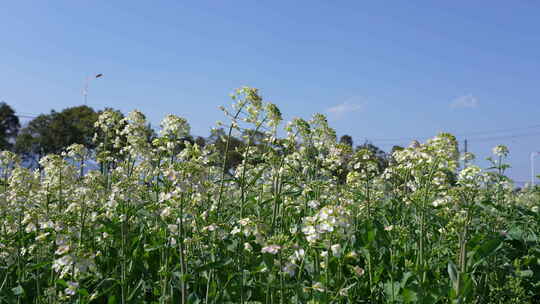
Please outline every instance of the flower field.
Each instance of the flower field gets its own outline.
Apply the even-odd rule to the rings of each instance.
[[[70,147],[62,154],[42,157],[39,170],[24,169],[15,153],[1,152],[0,217],[0,303],[374,303],[540,303],[540,189],[516,190],[505,174],[507,150],[504,146],[494,147],[490,169],[472,165],[473,154],[459,155],[456,139],[446,132],[426,141],[395,151],[383,168],[369,149],[355,151],[336,140],[336,133],[319,113],[310,120],[295,119],[283,127],[278,107],[262,100],[256,89],[242,88],[233,93],[233,106],[222,109],[226,116],[223,152],[212,145],[201,146],[183,140],[190,132],[187,120],[170,114],[164,119],[158,137],[148,141],[148,123],[142,113],[135,111],[123,119],[114,111],[104,111],[96,125],[96,149],[91,151],[78,144]],[[240,135],[247,144],[234,151],[242,158],[232,171],[225,166],[233,149],[229,138]],[[98,163],[99,170],[84,170],[90,162]]]

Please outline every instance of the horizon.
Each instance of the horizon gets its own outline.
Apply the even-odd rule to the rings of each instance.
[[[422,141],[441,132],[455,134],[462,148],[464,139],[468,139],[468,150],[476,154],[478,166],[486,167],[485,158],[491,154],[491,148],[501,143],[510,148],[508,176],[517,182],[527,182],[530,178],[530,153],[539,150],[540,124],[536,121],[539,116],[540,43],[538,36],[540,4],[527,1],[499,4],[485,1],[445,3],[420,2],[424,5],[406,3],[366,3],[344,2],[338,6],[322,2],[301,2],[245,3],[238,7],[219,2],[203,1],[190,5],[171,2],[149,4],[97,1],[88,4],[59,1],[52,3],[5,3],[0,15],[7,25],[0,30],[5,47],[0,50],[0,99],[24,115],[31,116],[83,104],[86,77],[103,72],[103,77],[88,82],[88,106],[97,109],[112,107],[126,113],[134,109],[141,110],[155,127],[168,112],[185,117],[191,125],[193,134],[206,137],[215,122],[224,118],[217,106],[230,104],[229,94],[233,89],[246,85],[258,88],[266,99],[277,104],[287,122],[293,117],[309,118],[314,113],[324,113],[339,137],[348,133],[357,145],[367,140],[387,152],[395,145],[407,145],[413,138]]]

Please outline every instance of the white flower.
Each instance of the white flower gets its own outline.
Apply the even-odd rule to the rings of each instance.
[[[78,204],[76,203],[72,203],[67,207],[66,212],[70,212],[75,210],[78,206]]]
[[[293,256],[293,260],[301,260],[305,255],[305,250],[301,248],[295,251]]]
[[[163,218],[169,217],[171,213],[171,209],[170,207],[166,207],[161,211],[160,216]]]
[[[307,203],[309,207],[314,208],[312,209],[317,209],[319,207],[319,203],[317,201],[313,200],[312,200]]]
[[[169,231],[173,234],[176,234],[178,231],[178,225],[172,224],[170,224],[167,226]]]
[[[97,298],[99,294],[99,292],[97,291],[93,293],[92,293],[89,300],[91,301]]]
[[[244,248],[246,251],[251,252],[253,248],[250,243],[246,242],[245,244],[244,242]]]
[[[260,252],[272,254],[274,255],[278,253],[278,251],[282,248],[278,245],[270,245],[263,247]]]
[[[325,206],[319,213],[319,218],[322,220],[326,220],[332,213],[332,209],[326,208]]]
[[[41,223],[40,225],[41,229],[45,229],[54,228],[54,224],[53,222],[49,220],[49,221]]]
[[[57,235],[57,237],[55,241],[55,244],[58,245],[58,246],[67,244],[68,240],[65,235]]]
[[[478,182],[480,177],[481,177],[482,171],[480,167],[472,165],[462,170],[461,170],[458,176],[458,183],[462,185],[469,186],[475,186],[475,182]]]
[[[314,227],[312,226],[306,226],[302,228],[302,232],[307,235],[311,235],[316,233],[316,231]]]
[[[471,161],[475,159],[475,155],[473,153],[469,152],[465,152],[461,157],[462,160],[465,161]]]
[[[291,234],[295,234],[297,232],[298,228],[296,225],[293,225],[289,230]]]
[[[171,181],[177,180],[176,179],[177,175],[175,171],[173,170],[168,170],[165,172],[165,176],[167,176],[167,178]],[[169,197],[164,196],[165,199],[163,201],[166,199],[171,198]]]
[[[354,283],[344,288],[341,288],[339,291],[340,296],[347,297],[350,289],[356,285],[356,283]]]
[[[29,223],[26,227],[25,229],[26,233],[30,233],[36,231],[36,225],[33,223]]]
[[[335,244],[331,246],[331,250],[333,255],[336,257],[340,257],[342,253],[342,248],[340,244]]]
[[[239,227],[235,226],[231,232],[232,235],[236,235],[237,234],[241,232],[239,231],[241,231]]]
[[[67,266],[70,266],[73,262],[73,258],[69,255],[65,255],[60,258],[55,260],[53,263],[53,269],[58,272],[63,268]]]
[[[324,291],[324,287],[322,283],[318,282],[316,282],[316,283],[312,285],[312,289],[316,290],[317,291],[322,292]]]
[[[59,247],[55,252],[56,255],[61,255],[69,251],[70,247],[67,245],[63,245]]]
[[[250,223],[250,219],[249,218],[246,218],[242,219],[238,221],[241,226],[246,226]]]
[[[67,295],[71,296],[75,295],[77,289],[79,285],[78,283],[69,281],[67,282],[68,286],[64,291]]]
[[[31,214],[26,214],[23,219],[21,223],[24,224],[30,223],[32,221],[32,217]]]
[[[509,151],[507,147],[503,145],[496,145],[498,146],[494,147],[492,151],[494,155],[501,157],[505,157],[508,155]]]
[[[319,225],[319,228],[322,233],[323,232],[330,232],[334,231],[334,227],[332,226],[327,222],[324,222]]]
[[[435,208],[436,207],[446,204],[449,200],[449,198],[448,197],[444,197],[442,198],[438,198],[432,202],[432,204]]]
[[[318,235],[316,234],[312,234],[310,235],[306,235],[306,238],[308,242],[313,243],[317,241],[318,237]]]
[[[297,266],[294,264],[289,262],[288,261],[282,269],[282,271],[286,273],[290,276],[294,276],[295,272]]]
[[[45,239],[50,233],[48,232],[44,233],[42,233],[34,239],[37,241],[41,241]]]
[[[362,268],[358,266],[355,266],[353,269],[356,274],[356,275],[361,276],[365,273],[365,270]]]
[[[202,228],[202,231],[211,231],[211,232],[216,230],[217,228],[218,227],[214,224],[212,224],[208,226]]]

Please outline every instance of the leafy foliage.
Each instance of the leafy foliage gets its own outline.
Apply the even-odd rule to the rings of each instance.
[[[48,154],[55,153],[60,153],[69,146],[73,144],[81,144],[88,148],[94,148],[92,138],[95,132],[94,125],[99,115],[92,108],[85,106],[79,106],[77,107],[67,108],[60,112],[53,111],[49,114],[43,114],[32,120],[26,127],[22,129],[17,139],[16,146],[16,151],[28,158],[33,158],[37,160]]]
[[[0,150],[12,150],[15,138],[16,138],[20,128],[20,123],[19,118],[15,115],[15,111],[7,104],[4,102],[0,102]]]

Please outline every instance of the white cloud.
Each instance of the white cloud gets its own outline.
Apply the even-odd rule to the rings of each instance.
[[[333,106],[327,109],[326,112],[338,118],[339,118],[348,113],[353,112],[359,111],[364,109],[364,104],[355,104],[347,102],[343,102],[343,103]]]
[[[453,108],[477,108],[479,104],[478,99],[471,94],[467,94],[469,95],[464,95],[457,98],[453,100],[450,106]]]

